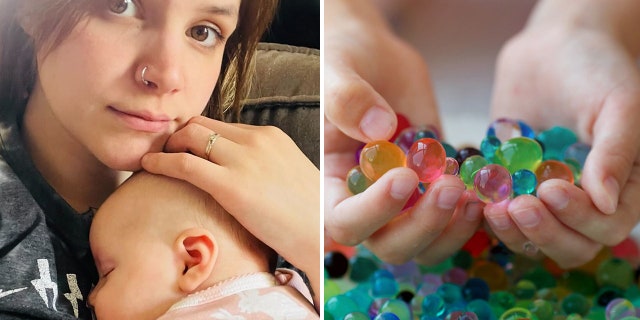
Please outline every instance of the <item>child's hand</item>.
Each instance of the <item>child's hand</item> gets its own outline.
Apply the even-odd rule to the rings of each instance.
[[[417,176],[411,169],[401,168],[391,170],[364,192],[355,196],[348,191],[345,180],[348,171],[357,164],[355,157],[357,148],[365,142],[390,139],[396,128],[396,112],[402,113],[414,124],[432,124],[439,127],[440,122],[426,66],[420,55],[392,33],[380,14],[368,0],[336,0],[326,6],[325,23],[325,82],[324,105],[325,109],[324,146],[325,230],[334,240],[342,244],[353,245],[363,242],[379,257],[387,262],[400,263],[415,258],[421,262],[434,263],[446,258],[458,250],[475,231],[481,220],[481,204],[466,205],[466,197],[461,199],[465,187],[457,177],[447,176],[439,179],[410,211],[398,215],[419,182]]]
[[[538,199],[531,197],[520,197],[507,204],[492,205],[487,208],[485,215],[494,232],[513,250],[521,252],[526,241],[530,240],[546,254],[564,266],[574,266],[588,261],[600,249],[600,244],[614,245],[626,238],[639,219],[640,205],[636,198],[640,195],[640,125],[640,75],[633,46],[625,44],[613,27],[605,24],[608,17],[602,17],[593,24],[589,24],[589,17],[580,19],[563,16],[567,24],[547,21],[546,12],[550,7],[543,6],[533,17],[525,30],[506,45],[498,60],[492,113],[494,117],[509,117],[523,120],[535,128],[543,129],[556,125],[566,126],[576,131],[580,140],[591,144],[592,148],[584,167],[581,181],[582,189],[563,181],[548,181],[538,187]],[[610,12],[603,8],[587,12]],[[557,9],[550,17],[558,16]],[[599,2],[600,7],[610,3]],[[569,3],[573,11],[577,7]]]

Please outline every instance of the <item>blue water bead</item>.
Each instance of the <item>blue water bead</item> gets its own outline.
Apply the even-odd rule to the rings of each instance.
[[[489,163],[494,163],[496,149],[497,151],[501,144],[501,142],[497,137],[493,136],[486,136],[482,141],[480,145],[480,150]]]
[[[519,124],[521,130],[521,134],[523,137],[527,137],[532,139],[535,138],[535,131],[526,123],[524,121],[518,120],[518,124]]]
[[[392,313],[388,312],[384,312],[386,313],[381,313],[375,316],[374,320],[403,320],[396,315]]]
[[[469,278],[462,288],[462,292],[463,296],[466,301],[470,301],[478,299],[486,300],[488,301],[490,294],[490,289],[487,283],[483,279],[477,278]]]
[[[399,287],[397,282],[394,278],[382,277],[376,277],[374,276],[372,280],[371,295],[375,298],[389,297],[393,297],[397,294]]]
[[[369,316],[361,312],[353,312],[346,315],[343,320],[370,320]]]
[[[451,304],[458,301],[463,300],[462,291],[460,287],[454,284],[450,283],[444,283],[437,289],[436,294],[442,297],[446,304]]]
[[[438,140],[439,138],[437,134],[433,131],[428,128],[419,128],[416,132],[414,139],[414,142],[420,139],[425,138],[430,138]]]
[[[543,160],[562,160],[564,157],[564,153],[567,148],[578,141],[576,134],[568,128],[556,126],[540,132],[536,138],[543,146]]]
[[[445,151],[447,157],[455,158],[457,154],[457,150],[451,145],[445,142],[440,141]]]
[[[386,269],[379,269],[375,271],[373,275],[373,278],[387,278],[394,279],[394,276],[392,272]]]
[[[479,320],[495,320],[496,318],[489,304],[486,300],[477,299],[469,302],[466,307],[466,311],[474,312]]]
[[[354,301],[358,307],[358,310],[366,313],[369,309],[374,300],[366,291],[361,290],[357,288],[354,288],[344,293],[344,295],[352,299],[353,303]]]
[[[325,313],[329,313],[336,319],[343,319],[347,314],[359,311],[358,305],[349,297],[345,295],[337,295],[328,299],[324,306]]]
[[[430,316],[439,317],[439,318],[443,317],[446,310],[446,303],[440,295],[436,294],[429,294],[423,298],[422,303],[422,314]]]
[[[522,169],[517,171],[512,174],[513,186],[513,192],[515,196],[528,194],[532,194],[535,192],[537,185],[537,179],[536,175],[531,171],[526,169]]]
[[[579,165],[581,169],[584,165],[587,156],[591,149],[591,146],[585,143],[577,142],[572,144],[565,149],[564,154],[563,160],[567,160],[569,159],[576,160]]]
[[[390,299],[385,302],[379,310],[379,314],[390,313],[395,315],[401,320],[409,320],[414,319],[410,308],[408,304],[403,301],[399,299]]]

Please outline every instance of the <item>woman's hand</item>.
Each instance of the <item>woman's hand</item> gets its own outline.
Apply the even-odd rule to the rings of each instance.
[[[151,153],[142,158],[142,167],[149,172],[166,175],[187,181],[211,194],[222,206],[256,237],[275,250],[288,261],[305,272],[310,279],[315,292],[319,293],[320,272],[319,268],[320,236],[320,184],[319,171],[286,134],[276,127],[226,123],[200,116],[191,119],[186,126],[174,133],[168,140],[164,153]],[[209,155],[205,154],[207,144],[212,133],[221,134],[212,146]]]

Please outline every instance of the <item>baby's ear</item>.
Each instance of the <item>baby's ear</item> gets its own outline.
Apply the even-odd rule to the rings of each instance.
[[[209,279],[216,261],[218,253],[218,248],[217,243],[211,232],[203,228],[191,228],[182,232],[176,241],[175,245],[178,257],[184,264],[184,270],[179,279],[178,285],[183,292],[190,293],[194,292],[203,283]]]

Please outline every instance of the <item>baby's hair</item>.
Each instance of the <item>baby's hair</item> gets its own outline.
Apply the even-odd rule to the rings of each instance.
[[[45,54],[61,43],[85,15],[106,5],[106,0],[0,0],[0,101],[7,101],[9,106],[23,103],[31,93],[37,74],[35,58],[38,51]],[[247,96],[253,72],[252,66],[256,48],[259,41],[272,20],[278,5],[278,0],[241,0],[237,29],[227,40],[219,79],[203,114],[216,119],[223,119],[225,109],[231,110],[229,119],[238,119],[241,108],[241,100]],[[24,31],[20,22],[28,23],[27,27],[33,39]]]
[[[142,171],[131,176],[121,187],[125,187],[140,183],[143,187],[151,184],[170,189],[171,193],[177,196],[176,201],[183,201],[185,210],[180,214],[186,219],[192,219],[198,226],[212,231],[215,237],[216,232],[213,230],[222,230],[230,235],[234,241],[247,250],[266,258],[271,272],[275,271],[278,256],[276,252],[257,238],[245,228],[214,199],[211,195],[187,182],[165,176],[157,175]]]

